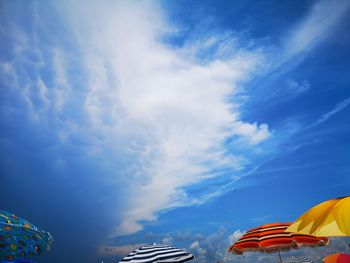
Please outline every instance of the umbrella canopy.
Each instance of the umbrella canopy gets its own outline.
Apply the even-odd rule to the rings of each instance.
[[[328,263],[349,263],[350,261],[350,256],[349,254],[341,253],[338,253],[330,255],[323,259],[323,262]]]
[[[350,196],[345,196],[347,197],[338,198],[326,201],[322,203],[317,205],[309,210],[297,219],[286,231],[313,235],[318,236],[350,236]]]
[[[282,260],[284,261],[281,262],[286,263],[313,263],[313,261],[307,258],[302,256],[300,257],[293,257],[295,256]]]
[[[192,260],[194,256],[186,251],[185,250],[166,245],[152,245],[150,246],[144,246],[132,252],[121,260],[118,262],[122,263],[126,262],[133,263],[153,263],[151,262],[163,263],[184,262]]]
[[[296,248],[304,246],[323,246],[328,244],[328,238],[324,237],[317,237],[309,235],[294,233],[284,232],[289,227],[290,223],[274,223],[272,224],[266,224],[259,227],[254,228],[248,231],[234,244],[230,247],[228,251],[234,254],[242,254],[246,251],[258,251],[268,253],[272,253],[284,250],[288,250],[292,248]]]
[[[28,221],[18,217],[10,213],[0,210],[0,260],[5,259],[9,260],[13,260],[17,258],[22,258],[41,254],[44,250],[49,249],[53,239],[49,233],[39,229]]]

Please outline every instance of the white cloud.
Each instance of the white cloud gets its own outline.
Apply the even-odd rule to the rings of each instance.
[[[318,44],[322,42],[326,36],[332,32],[336,25],[350,9],[350,2],[347,0],[340,0],[336,1],[328,0],[321,0],[314,5],[306,18],[302,21],[292,30],[288,39],[286,43],[286,52],[288,53],[288,57],[293,56],[298,54],[309,50]]]
[[[66,59],[65,59],[63,51],[57,48],[54,48],[52,52],[53,64],[53,68],[55,72],[55,80],[54,78],[55,86],[53,92],[55,99],[55,108],[58,112],[62,110],[70,94],[70,86],[66,70],[67,66]]]
[[[133,165],[124,168],[126,189],[129,194],[125,197],[125,207],[121,214],[123,219],[116,231],[117,235],[130,234],[142,229],[141,220],[156,220],[158,210],[193,204],[197,202],[183,188],[216,176],[212,171],[219,168],[240,169],[247,161],[244,157],[227,154],[223,144],[228,137],[235,136],[250,148],[269,138],[270,134],[267,124],[247,123],[240,119],[238,107],[227,99],[241,88],[238,83],[250,77],[261,57],[260,52],[231,52],[231,56],[223,60],[215,58],[204,62],[194,59],[195,53],[203,47],[197,43],[195,48],[173,49],[159,41],[160,34],[174,30],[168,24],[158,6],[153,2],[142,3],[126,2],[103,2],[98,5],[90,4],[86,8],[70,6],[72,25],[85,53],[83,58],[88,72],[88,93],[84,100],[84,107],[90,119],[89,132],[100,135],[96,147],[100,149],[102,143],[108,143],[108,147],[114,151],[113,146],[119,147],[118,151],[132,156],[135,160]],[[226,37],[219,46],[218,52],[222,53],[226,43],[232,43],[232,39]],[[90,16],[92,12],[97,19],[91,20]]]
[[[160,243],[163,244],[171,245],[173,242],[173,237],[169,235],[166,236],[162,238]]]
[[[267,124],[262,124],[258,125],[257,123],[245,123],[243,122],[239,121],[235,123],[234,128],[234,133],[240,136],[251,144],[255,145],[265,140],[271,136],[269,129]]]
[[[32,80],[26,77],[22,77],[25,81],[24,80],[25,85],[21,88],[20,93],[25,104],[28,110],[28,113],[32,120],[38,123],[43,115],[46,119],[45,111],[50,107],[51,103],[48,88],[45,83],[40,77],[36,80]],[[15,71],[13,75],[16,75]]]
[[[197,262],[207,262],[206,253],[207,255],[207,251],[206,249],[201,247],[199,241],[195,241],[190,245],[190,249],[194,252],[196,256],[195,258]]]
[[[41,111],[48,109],[49,105],[50,106],[49,91],[44,81],[40,78],[37,81],[37,86],[36,84],[38,91],[38,95],[40,99],[43,104]]]
[[[32,120],[37,121],[39,120],[39,117],[36,111],[35,112],[35,107],[34,103],[33,103],[31,98],[32,94],[31,90],[31,85],[29,84],[27,84],[23,89],[21,93],[24,100],[28,108],[29,114],[31,116]]]
[[[229,235],[228,239],[230,244],[231,245],[237,241],[238,241],[238,240],[242,235],[243,237],[244,232],[240,231],[241,230],[236,230],[235,232],[230,235]]]
[[[107,245],[99,247],[98,251],[99,255],[104,256],[110,256],[117,257],[115,256],[124,257],[133,251],[143,246],[148,245],[143,243],[139,243],[137,244],[128,245],[116,246],[107,246]]]

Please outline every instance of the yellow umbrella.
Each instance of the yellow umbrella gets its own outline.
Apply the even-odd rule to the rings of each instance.
[[[317,236],[350,236],[350,196],[347,196],[326,201],[317,205],[309,210],[297,219],[293,224],[288,227],[285,231],[312,235]]]

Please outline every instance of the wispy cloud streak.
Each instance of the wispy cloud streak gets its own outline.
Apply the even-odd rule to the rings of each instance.
[[[332,31],[335,27],[349,10],[350,8],[350,2],[346,0],[333,1],[327,0],[323,0],[316,3],[312,8],[309,13],[290,33],[290,34],[286,40],[285,47],[285,56],[288,58],[308,51],[313,48],[317,45],[321,43]]]
[[[273,54],[269,56],[272,62],[269,68],[265,71],[266,75],[277,77],[289,72],[299,65],[311,51],[319,46],[336,30],[338,25],[346,15],[350,9],[350,2],[346,0],[333,1],[329,0],[321,0],[314,4],[307,15],[302,19],[284,35],[281,46]]]
[[[321,124],[325,122],[339,112],[343,110],[349,106],[350,102],[350,97],[349,97],[344,100],[335,105],[335,106],[333,109],[326,113],[319,119],[311,125],[306,128],[312,128]]]

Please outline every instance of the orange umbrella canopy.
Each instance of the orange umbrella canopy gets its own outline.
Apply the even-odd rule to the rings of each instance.
[[[323,259],[323,262],[328,263],[350,263],[350,255],[348,254],[341,253],[338,253],[330,255]]]
[[[246,251],[258,251],[267,253],[271,253],[280,251],[284,250],[288,250],[292,248],[298,248],[304,246],[323,246],[328,244],[328,238],[324,237],[316,237],[314,236],[296,233],[284,232],[289,227],[291,223],[273,223],[271,224],[266,224],[252,229],[248,231],[235,243],[229,248],[228,252],[235,254],[242,254]]]

